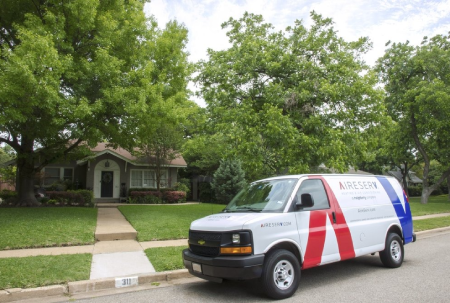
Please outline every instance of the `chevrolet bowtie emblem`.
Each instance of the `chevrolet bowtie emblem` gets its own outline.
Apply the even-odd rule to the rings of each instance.
[[[200,240],[199,239],[198,244],[203,245],[206,243],[204,240]]]

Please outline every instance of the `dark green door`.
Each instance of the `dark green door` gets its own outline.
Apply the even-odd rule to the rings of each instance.
[[[113,171],[102,171],[101,174],[101,197],[113,197]]]

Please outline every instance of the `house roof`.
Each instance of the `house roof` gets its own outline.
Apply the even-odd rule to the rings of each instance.
[[[114,148],[112,146],[108,146],[108,143],[103,142],[98,144],[98,145],[90,150],[95,154],[93,156],[87,157],[76,162],[80,165],[88,161],[93,158],[106,154],[110,154],[115,156],[125,161],[135,165],[148,166],[153,162],[152,160],[144,157],[137,157],[129,151],[125,149],[120,147]],[[181,155],[177,155],[175,159],[171,161],[167,161],[164,165],[171,167],[188,167],[184,159]]]

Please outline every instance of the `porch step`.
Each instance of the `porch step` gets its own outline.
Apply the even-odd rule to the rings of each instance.
[[[117,208],[98,208],[97,227],[95,233],[95,237],[96,241],[104,241],[127,240],[136,240],[137,232],[125,218]]]

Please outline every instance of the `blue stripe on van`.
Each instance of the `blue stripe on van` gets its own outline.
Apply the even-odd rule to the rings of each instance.
[[[389,197],[393,205],[398,218],[399,218],[403,231],[404,243],[406,244],[412,242],[413,238],[412,233],[413,233],[412,218],[409,204],[410,203],[406,202],[406,197],[402,197],[405,199],[405,209],[404,209],[398,196],[396,192],[390,182],[384,177],[377,177],[378,180],[382,185]]]

